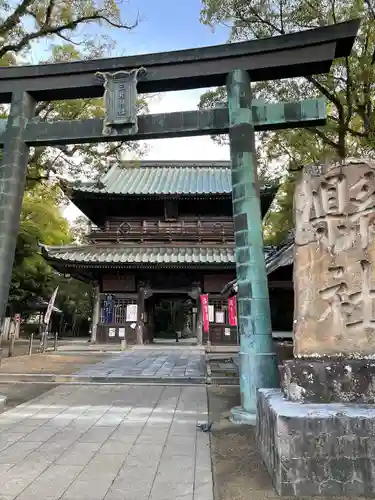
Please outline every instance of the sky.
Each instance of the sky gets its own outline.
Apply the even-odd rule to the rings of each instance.
[[[229,29],[225,27],[219,27],[214,31],[209,27],[202,25],[199,20],[201,5],[201,0],[122,0],[120,8],[123,20],[130,23],[139,16],[139,24],[131,31],[119,30],[112,28],[106,30],[107,34],[116,41],[116,48],[111,55],[116,56],[168,51],[226,43],[229,37]],[[216,145],[209,136],[200,137],[165,139],[146,141],[148,152],[144,159],[157,160],[229,160],[229,147]],[[153,98],[149,106],[150,113],[168,112],[197,109],[200,96],[206,89],[164,93]],[[71,204],[63,213],[70,220],[76,218],[81,213]],[[38,50],[38,56],[48,49],[41,44]],[[92,29],[98,29],[93,25]]]
[[[213,33],[212,29],[199,23],[201,0],[129,0],[122,4],[122,13],[124,20],[129,16],[130,20],[134,19],[138,11],[140,20],[139,25],[133,30],[127,33],[111,30],[111,35],[116,39],[118,48],[123,47],[128,55],[152,52],[160,52],[226,43],[229,37],[229,30],[224,27],[218,27]],[[147,160],[229,160],[229,147],[216,145],[208,135],[207,137],[165,139],[146,141],[148,148]],[[150,113],[170,112],[196,109],[201,95],[205,89],[164,93],[150,103]]]

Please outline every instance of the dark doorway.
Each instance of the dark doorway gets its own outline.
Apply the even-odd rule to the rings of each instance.
[[[193,300],[184,294],[178,295],[166,295],[158,294],[149,299],[148,309],[150,317],[150,336],[152,340],[158,340],[165,339],[167,340],[196,339],[193,317]]]

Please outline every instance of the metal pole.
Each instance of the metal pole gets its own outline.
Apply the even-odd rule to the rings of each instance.
[[[247,71],[235,70],[227,76],[228,105],[230,126],[229,134],[232,168],[232,194],[234,225],[236,248],[236,265],[238,285],[238,306],[240,345],[240,379],[241,407],[232,408],[231,417],[232,422],[256,424],[257,389],[278,387],[276,358],[273,347],[267,276],[265,267],[259,187],[257,175],[255,136],[252,112],[252,102],[251,83]]]
[[[12,357],[13,355],[14,349],[15,335],[15,331],[12,331],[10,335],[10,340],[8,352],[8,357]]]
[[[47,349],[48,345],[48,334],[50,330],[49,327],[51,323],[49,323],[46,327],[46,329],[44,337],[44,342],[43,351],[44,353]]]
[[[44,353],[46,345],[46,341],[48,334],[48,325],[45,325],[45,327],[43,330],[43,331],[40,342],[40,353]]]
[[[54,341],[54,351],[57,351],[58,341],[58,332],[55,332]]]
[[[34,333],[31,333],[29,343],[28,355],[31,355],[32,354],[33,342]]]
[[[29,147],[25,142],[25,133],[28,122],[34,116],[36,103],[33,97],[25,91],[13,92],[7,124],[0,168],[0,245],[0,319],[3,319],[7,304],[18,231],[28,163]]]

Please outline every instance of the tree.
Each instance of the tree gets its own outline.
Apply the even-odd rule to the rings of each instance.
[[[27,304],[35,298],[49,299],[54,288],[59,285],[57,304],[63,311],[68,327],[88,319],[91,309],[91,290],[88,284],[65,278],[48,266],[40,254],[38,241],[52,245],[66,244],[78,237],[78,233],[69,229],[67,221],[61,216],[60,208],[65,202],[58,187],[60,177],[78,177],[82,179],[95,178],[114,161],[119,162],[126,150],[141,155],[142,147],[137,143],[118,143],[107,144],[63,146],[54,148],[46,147],[31,148],[27,179],[8,306],[11,310],[27,312]],[[100,30],[108,26],[129,31],[137,25],[138,21],[126,22],[120,16],[119,0],[71,0],[67,2],[52,0],[0,0],[0,64],[4,66],[35,63],[67,62],[85,59],[95,59],[110,55],[114,45],[113,41]],[[48,102],[38,102],[36,115],[41,121],[62,119],[67,120],[98,118],[104,115],[103,99],[99,98]],[[48,44],[49,52],[45,59],[33,61],[34,49],[42,42]],[[147,108],[145,101],[140,99],[138,104],[139,112],[144,112]],[[7,116],[8,108],[3,106],[0,110],[3,118]]]
[[[71,232],[73,236],[75,243],[80,244],[88,244],[88,234],[91,229],[91,223],[86,216],[83,215],[76,218],[71,224]]]
[[[78,330],[83,326],[84,333],[88,332],[88,323],[92,309],[90,284],[80,282],[75,279],[65,277],[51,268],[40,254],[39,242],[51,245],[60,245],[72,243],[75,236],[67,221],[62,215],[60,210],[62,195],[57,185],[50,184],[43,182],[25,193],[22,210],[10,291],[8,313],[21,312],[25,319],[35,311],[31,306],[41,299],[48,301],[55,288],[59,286],[56,304],[62,311],[64,323],[69,331]],[[58,324],[61,318],[55,317],[53,322]],[[59,325],[54,324],[54,330],[58,329]]]
[[[0,53],[0,59],[14,63],[17,55],[25,56],[25,51],[30,50],[32,42],[42,39],[56,37],[68,43],[79,43],[82,39],[82,33],[78,33],[78,28],[89,24],[104,25],[127,30],[133,29],[137,25],[138,20],[128,23],[121,20],[120,11],[117,0],[72,0],[65,2],[54,0],[0,0],[0,34],[1,38]]]
[[[326,126],[303,129],[286,130],[275,133],[263,133],[258,135],[262,151],[262,159],[267,164],[277,161],[278,170],[284,173],[305,164],[330,162],[343,159],[348,156],[374,156],[375,136],[375,122],[373,106],[375,94],[375,74],[374,59],[375,37],[374,8],[371,0],[277,0],[204,0],[200,20],[205,24],[213,26],[219,23],[230,23],[232,27],[231,34],[231,41],[238,41],[256,39],[290,33],[356,18],[363,19],[351,57],[335,61],[329,74],[303,78],[266,82],[253,83],[253,93],[255,98],[263,98],[269,101],[294,101],[322,96],[327,100],[328,121]],[[200,103],[201,107],[210,107],[225,98],[225,89],[221,88],[203,95]],[[288,197],[283,202],[290,214],[292,190],[288,185],[295,180],[295,175],[287,176],[286,184]],[[275,228],[270,228],[269,234],[277,232]],[[289,219],[289,227],[293,223]]]
[[[51,245],[59,245],[69,243],[72,239],[67,220],[61,215],[58,206],[61,195],[57,186],[42,184],[26,192],[24,197],[20,221],[20,228],[18,236],[8,304],[13,311],[26,311],[28,303],[38,298],[44,298],[48,297],[52,287],[50,282],[53,278],[51,269],[40,254],[39,242]]]
[[[78,60],[100,58],[109,55],[115,43],[107,36],[101,34],[100,29],[107,26],[128,31],[137,26],[138,18],[131,22],[126,22],[121,19],[119,6],[120,2],[116,0],[74,0],[67,2],[52,0],[32,0],[4,1],[0,0],[0,65],[5,66],[29,61],[33,54],[33,49],[41,40],[49,42],[50,53],[47,58],[39,61],[41,64],[49,62],[68,62]],[[96,177],[113,161],[119,161],[126,150],[141,154],[142,148],[138,143],[123,143],[119,142],[110,144],[80,145],[57,147],[39,147],[31,150],[27,186],[31,187],[52,175],[91,178]],[[104,113],[103,98],[38,103],[36,114],[42,121],[54,119],[71,120],[103,117]],[[140,99],[139,109],[142,113],[147,107],[144,100]]]
[[[56,285],[58,284],[59,288],[56,300],[56,306],[62,310],[63,316],[64,335],[71,334],[75,336],[80,334],[88,335],[90,326],[90,321],[92,313],[92,288],[90,284],[71,278],[66,278],[55,272],[56,281]],[[55,317],[52,328],[53,331],[59,331],[60,325],[60,317]]]

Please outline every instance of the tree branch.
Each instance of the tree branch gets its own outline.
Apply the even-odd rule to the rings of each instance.
[[[48,26],[50,22],[52,16],[52,12],[55,5],[55,1],[57,0],[50,0],[50,1],[46,10],[46,14],[44,24],[43,22],[43,26]]]
[[[305,130],[309,132],[310,134],[314,135],[318,135],[323,141],[326,145],[328,145],[338,152],[340,151],[340,145],[336,143],[332,140],[330,139],[320,130],[317,128],[314,127],[310,128],[306,128]]]
[[[50,103],[48,102],[40,102],[36,107],[35,112],[35,116],[41,115],[39,114],[42,112],[48,110]]]
[[[348,126],[352,117],[353,113],[353,79],[352,81],[350,66],[348,57],[345,58],[346,74],[346,98],[348,111],[347,109],[347,115],[345,121],[345,127],[348,128]]]
[[[248,6],[250,12],[254,17],[258,19],[259,22],[267,26],[273,30],[275,32],[281,34],[285,34],[285,32],[276,25],[272,23],[272,22],[261,17],[259,13],[254,7]],[[239,9],[236,13],[240,20],[247,24],[251,25],[250,24],[244,15]]]
[[[306,79],[311,83],[329,100],[333,103],[334,103],[338,110],[342,108],[342,104],[338,98],[317,80],[312,76],[307,76]]]
[[[332,10],[332,17],[335,24],[337,23],[336,11],[335,6],[335,0],[330,0],[330,2]]]
[[[14,11],[0,26],[0,34],[6,33],[13,29],[19,22],[21,17],[25,14],[28,8],[35,0],[23,0],[17,7]]]
[[[279,6],[280,24],[281,32],[285,33],[284,24],[284,18],[283,5],[283,1],[285,0],[279,0]]]
[[[103,21],[113,27],[130,30],[138,25],[138,18],[133,25],[127,25],[112,21],[98,11],[93,14],[88,16],[83,16],[59,26],[50,26],[42,25],[40,29],[33,33],[25,34],[19,42],[6,45],[0,48],[0,59],[8,52],[18,52],[28,45],[32,41],[43,37],[55,35],[60,36],[63,31],[68,30],[74,30],[78,25],[91,22],[92,21]],[[35,18],[35,14],[29,13],[31,15]]]

